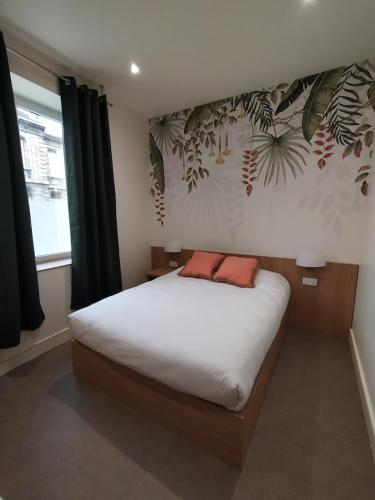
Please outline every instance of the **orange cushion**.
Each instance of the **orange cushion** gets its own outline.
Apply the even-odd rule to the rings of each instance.
[[[179,273],[180,276],[187,277],[191,277],[207,279],[211,279],[214,273],[218,268],[224,258],[224,255],[216,253],[204,252],[199,251],[195,251],[193,255],[189,261]]]
[[[213,281],[229,283],[236,286],[253,288],[255,285],[254,281],[259,267],[259,263],[257,259],[243,257],[232,256],[225,258],[220,267],[213,277]]]

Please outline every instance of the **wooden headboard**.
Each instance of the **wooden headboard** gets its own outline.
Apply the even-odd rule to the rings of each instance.
[[[348,264],[329,262],[326,267],[313,270],[307,270],[297,267],[295,259],[272,257],[255,256],[260,262],[261,268],[279,273],[289,281],[291,288],[291,295],[288,313],[288,328],[311,331],[328,335],[347,337],[352,324],[359,266],[355,264]],[[163,247],[153,247],[151,249],[151,258],[152,268],[167,267],[169,260],[176,260],[180,266],[185,264],[191,256],[194,250],[185,249],[179,254],[166,254]],[[318,278],[318,287],[302,285],[302,276]],[[220,252],[226,255],[245,255],[239,254]]]

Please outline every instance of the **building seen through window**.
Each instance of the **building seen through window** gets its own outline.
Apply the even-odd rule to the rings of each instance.
[[[25,177],[31,215],[35,252],[37,257],[58,254],[64,254],[70,252],[70,239],[64,155],[63,144],[63,127],[61,121],[31,110],[17,104],[17,113]]]

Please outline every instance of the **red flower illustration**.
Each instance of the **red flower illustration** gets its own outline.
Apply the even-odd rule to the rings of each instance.
[[[257,170],[257,166],[256,161],[257,161],[258,153],[256,150],[245,150],[243,154],[242,182],[245,186],[245,189],[247,196],[250,196],[253,190],[253,186],[252,183],[258,179],[256,174]]]
[[[165,204],[164,195],[157,191],[156,190],[154,198],[154,203],[155,211],[157,218],[158,221],[163,227],[165,215]]]
[[[313,143],[319,148],[313,151],[314,154],[320,157],[317,163],[319,169],[323,169],[326,165],[328,159],[334,155],[333,149],[335,145],[332,133],[330,130],[328,125],[320,125],[320,126],[316,135],[316,139]]]

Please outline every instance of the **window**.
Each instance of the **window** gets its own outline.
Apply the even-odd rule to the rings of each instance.
[[[25,177],[30,209],[35,253],[38,261],[47,260],[51,257],[67,257],[70,253],[70,237],[65,168],[63,145],[63,130],[61,114],[61,105],[59,96],[20,77],[12,74],[12,80],[15,97]]]

